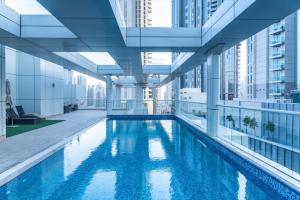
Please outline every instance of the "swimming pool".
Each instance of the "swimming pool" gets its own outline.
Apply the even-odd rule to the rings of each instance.
[[[174,120],[108,120],[101,122],[89,129],[83,134],[75,138],[62,149],[0,188],[0,199],[46,199],[56,199],[60,200],[73,199],[175,199],[265,199],[275,199],[250,180],[247,175],[242,173],[193,135],[187,127]]]

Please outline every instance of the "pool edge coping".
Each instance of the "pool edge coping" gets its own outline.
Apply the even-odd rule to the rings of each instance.
[[[97,124],[108,119],[105,117],[103,118],[98,120],[94,123],[70,136],[62,139],[62,140],[55,144],[51,145],[51,146],[46,148],[40,152],[30,157],[19,163],[0,173],[0,187],[1,187],[28,170],[36,165],[49,157],[60,150],[75,138],[81,135],[86,131]]]

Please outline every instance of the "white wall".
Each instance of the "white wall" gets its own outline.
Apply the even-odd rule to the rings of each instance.
[[[49,116],[63,113],[63,67],[41,59],[35,57],[28,54],[23,53],[10,48],[6,47],[6,76],[9,80],[11,85],[11,90],[13,102],[13,106],[22,105],[25,111],[29,113],[32,112],[38,113],[45,116]]]
[[[6,99],[5,84],[5,51],[3,46],[1,44],[0,46],[0,140],[4,139],[6,134],[6,128],[5,124],[6,116],[5,118],[6,113],[5,108],[6,110],[6,102],[5,97]]]
[[[36,90],[41,92],[38,94],[37,103],[36,101],[36,106],[40,107],[41,112],[40,113],[45,116],[61,114],[63,113],[63,102],[64,104],[63,87],[64,82],[63,79],[63,67],[47,61],[43,60],[41,60],[40,64],[40,68],[38,68],[36,76],[36,82],[38,88],[40,84],[40,88]]]
[[[6,80],[7,78],[10,82],[11,88],[11,95],[13,103],[14,106],[19,104],[18,103],[17,100],[18,100],[17,95],[17,54],[16,50],[6,47],[5,49],[6,65],[5,63],[6,69]]]

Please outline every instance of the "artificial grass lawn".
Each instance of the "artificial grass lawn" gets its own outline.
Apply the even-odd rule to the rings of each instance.
[[[34,125],[17,125],[17,127],[7,127],[6,132],[6,137],[10,137],[27,132],[33,130],[37,129],[51,125],[64,121],[65,120],[45,120],[38,124]]]

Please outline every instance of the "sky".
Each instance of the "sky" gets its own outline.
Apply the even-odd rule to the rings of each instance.
[[[109,53],[105,52],[79,52],[80,54],[88,59],[94,63],[94,64],[99,65],[115,65],[116,63],[116,61],[111,57]]]
[[[151,15],[153,27],[171,27],[172,25],[172,9],[171,0],[152,0],[152,6],[153,10]],[[161,62],[161,63],[170,65],[171,63],[171,53],[167,53],[163,54],[162,54],[157,53],[153,54],[153,57]],[[162,100],[164,99],[164,95],[166,90],[166,86],[162,86],[160,91]]]
[[[152,0],[152,14],[150,14],[151,19],[152,17],[153,23],[153,27],[171,27],[172,23],[172,11],[171,0]]]
[[[39,15],[44,15],[51,14],[35,0],[5,0],[5,4],[10,7],[14,10],[20,14],[24,14]]]

